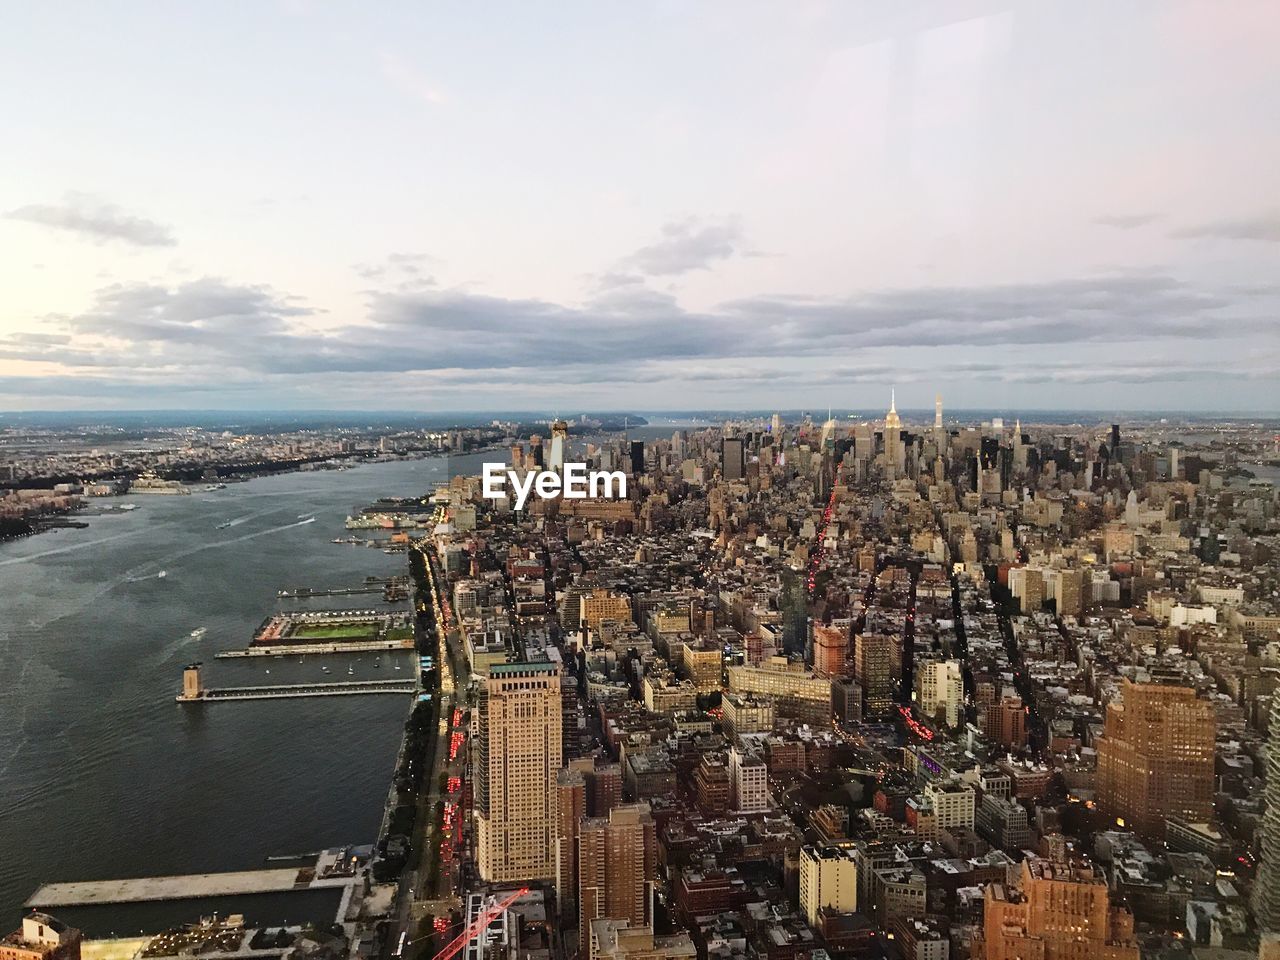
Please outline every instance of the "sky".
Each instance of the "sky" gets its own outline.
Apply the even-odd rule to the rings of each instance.
[[[1280,5],[1268,0],[765,2],[346,3],[288,0],[225,4],[57,1],[6,5],[0,54],[0,409],[654,410],[885,406],[895,388],[899,407],[931,408],[936,392],[953,408],[1279,411],[1280,358]]]

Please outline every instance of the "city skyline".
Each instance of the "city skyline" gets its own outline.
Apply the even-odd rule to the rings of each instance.
[[[748,5],[504,8],[483,29],[460,11],[388,6],[375,18],[298,1],[253,9],[78,8],[83,28],[70,37],[57,10],[19,9],[2,65],[12,151],[0,191],[0,250],[7,276],[0,312],[0,409],[521,409],[573,403],[591,409],[824,408],[833,401],[878,410],[894,385],[913,409],[941,391],[953,408],[1269,411],[1280,386],[1275,273],[1280,216],[1258,199],[1277,193],[1275,7],[1236,3],[1229,18],[1211,4],[1111,5],[1062,16],[1062,7],[991,1],[892,8]]]

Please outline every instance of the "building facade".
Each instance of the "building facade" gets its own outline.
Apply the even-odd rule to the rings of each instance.
[[[540,879],[553,880],[556,874],[555,855],[559,818],[557,782],[562,763],[562,720],[558,667],[549,662],[495,664],[491,668],[475,712],[475,769],[474,774],[478,869],[482,878],[491,882]]]

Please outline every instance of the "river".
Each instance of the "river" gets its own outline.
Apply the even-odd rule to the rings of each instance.
[[[213,660],[217,650],[244,647],[262,618],[282,607],[275,591],[288,586],[354,586],[366,576],[407,573],[404,556],[333,542],[347,513],[377,497],[422,494],[447,478],[444,459],[366,464],[353,469],[276,475],[188,496],[127,496],[135,511],[86,515],[89,528],[60,530],[0,545],[0,934],[15,927],[24,900],[44,882],[260,868],[266,857],[374,841],[408,705],[407,696],[346,697],[183,706],[174,702],[184,663],[202,659],[209,686],[324,679],[322,663],[344,679],[349,664],[358,678],[411,676],[410,655],[383,656],[376,672],[371,657]],[[246,909],[250,920],[272,923],[332,915],[331,898],[289,894],[231,903],[193,903],[54,912],[96,936],[190,918],[209,907]],[[377,594],[310,602],[315,606],[386,607]]]

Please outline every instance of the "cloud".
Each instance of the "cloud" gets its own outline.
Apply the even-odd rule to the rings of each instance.
[[[163,247],[176,245],[176,240],[169,228],[149,219],[125,213],[119,208],[84,194],[67,193],[60,204],[31,204],[8,211],[5,217],[73,232],[100,242],[117,240],[143,247]]]
[[[640,274],[621,271],[607,271],[601,274],[588,275],[586,279],[593,289],[603,292],[629,286],[644,284],[644,277]]]
[[[396,289],[410,290],[433,286],[436,282],[434,277],[426,273],[424,268],[430,265],[444,262],[428,254],[418,253],[394,252],[377,262],[364,262],[353,264],[351,268],[360,278],[373,282],[387,281]]]
[[[1148,225],[1162,218],[1162,214],[1154,213],[1139,213],[1135,214],[1105,215],[1094,218],[1094,224],[1121,229],[1133,229]]]
[[[1171,236],[1178,238],[1211,238],[1273,242],[1280,242],[1280,210],[1254,216],[1236,219],[1226,219],[1208,222],[1174,231]]]
[[[1273,308],[1280,299],[1280,283],[1213,288],[1147,272],[1003,285],[872,290],[841,298],[780,296],[744,298],[697,312],[682,307],[672,295],[635,283],[618,283],[581,305],[496,296],[460,289],[369,290],[362,318],[317,326],[312,306],[275,288],[208,277],[179,284],[113,284],[98,291],[90,308],[72,317],[48,317],[39,331],[0,338],[0,358],[43,363],[53,376],[30,396],[66,389],[67,380],[101,381],[105,399],[135,390],[171,407],[187,386],[194,393],[225,388],[230,398],[254,386],[264,395],[323,405],[341,398],[429,398],[466,406],[465,396],[523,396],[523,387],[548,396],[573,383],[574,396],[616,397],[615,388],[629,386],[635,395],[672,400],[699,391],[729,399],[769,389],[795,393],[851,385],[926,382],[1083,385],[1274,380],[1280,363]],[[1248,359],[1238,361],[1240,339],[1249,338]]]
[[[641,248],[622,261],[622,265],[648,275],[675,275],[698,269],[708,269],[714,262],[730,258],[736,253],[743,238],[741,228],[735,218],[721,222],[703,223],[695,217],[686,220],[667,223],[662,227],[662,237],[658,242]]]

